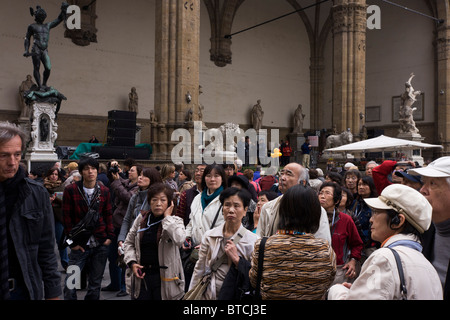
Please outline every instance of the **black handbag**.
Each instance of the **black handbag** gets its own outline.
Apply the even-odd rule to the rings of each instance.
[[[260,287],[262,276],[263,261],[264,257],[265,244],[268,237],[263,237],[260,243],[258,261],[257,283],[255,288],[251,287],[249,276],[249,271],[251,268],[250,262],[240,257],[239,263],[237,268],[231,267],[224,280],[220,291],[218,299],[223,300],[255,301],[261,300]]]

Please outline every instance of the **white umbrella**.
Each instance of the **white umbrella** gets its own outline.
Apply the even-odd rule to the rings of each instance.
[[[438,148],[444,148],[440,145],[435,145],[421,142],[389,137],[382,135],[377,137],[337,147],[323,150],[329,152],[368,152],[391,151],[408,150],[415,149]]]

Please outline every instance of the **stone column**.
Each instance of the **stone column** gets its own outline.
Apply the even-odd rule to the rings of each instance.
[[[156,7],[155,84],[155,114],[160,127],[157,141],[152,140],[152,143],[159,143],[159,150],[161,154],[156,156],[161,159],[169,160],[171,150],[175,144],[170,141],[173,130],[187,126],[186,119],[190,108],[193,113],[193,120],[197,120],[198,115],[199,61],[200,10],[200,0],[181,1],[177,0],[156,0]]]
[[[365,51],[367,19],[366,6],[366,0],[335,0],[332,10],[333,20],[334,67],[333,76],[333,124],[336,124],[339,132],[343,132],[349,128],[356,138],[360,130],[360,112],[365,113],[365,71],[366,53]]]
[[[437,132],[436,136],[440,138],[444,148],[439,156],[446,156],[450,155],[450,23],[448,19],[450,19],[450,13],[448,8],[444,1],[438,1],[438,12],[443,15],[438,18],[445,19],[445,22],[437,27],[436,51],[437,59],[437,89],[438,93],[437,98],[437,112],[435,113],[437,125]]]

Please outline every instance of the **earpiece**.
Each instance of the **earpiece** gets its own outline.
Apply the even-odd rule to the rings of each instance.
[[[392,226],[393,225],[397,225],[397,227],[400,223],[400,219],[398,215],[394,215],[396,216],[392,217],[390,225]]]

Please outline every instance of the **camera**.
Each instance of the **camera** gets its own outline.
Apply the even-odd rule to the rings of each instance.
[[[119,168],[118,165],[113,165],[115,166],[112,166],[109,168],[109,172],[112,173],[117,173],[119,172]]]

